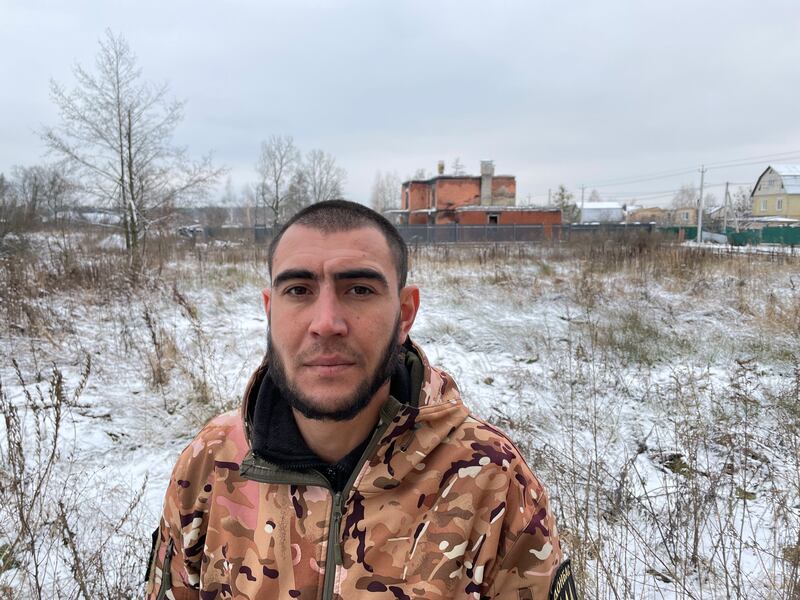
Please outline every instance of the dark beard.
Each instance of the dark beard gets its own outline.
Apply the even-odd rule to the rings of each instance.
[[[393,374],[398,365],[402,346],[396,343],[399,320],[398,315],[393,332],[371,377],[365,378],[356,389],[349,401],[342,407],[329,410],[324,409],[317,406],[288,380],[283,363],[275,348],[269,331],[268,338],[267,359],[269,368],[269,375],[288,404],[307,418],[317,420],[344,421],[350,420],[360,413],[370,402],[375,394]]]

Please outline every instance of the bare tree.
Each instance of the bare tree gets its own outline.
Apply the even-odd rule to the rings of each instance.
[[[60,220],[72,197],[75,185],[67,178],[62,169],[55,165],[35,165],[26,167],[16,166],[12,168],[12,175],[9,179],[0,173],[0,240],[10,232],[23,233],[44,220],[52,222]]]
[[[704,195],[703,205],[704,207],[704,211],[720,205],[715,194],[709,192]]]
[[[592,189],[592,190],[588,198],[589,203],[590,202],[598,202],[602,201],[602,199],[599,193],[596,189]]]
[[[308,175],[306,171],[302,168],[298,168],[294,173],[288,186],[285,208],[285,213],[287,218],[313,202]]]
[[[246,227],[254,227],[258,222],[258,198],[254,185],[246,182],[242,187],[240,192],[241,202],[240,210],[237,210],[239,223]]]
[[[456,157],[453,161],[451,165],[451,171],[453,175],[457,176],[461,176],[466,174],[465,167],[461,161],[460,157]]]
[[[234,187],[232,178],[229,174],[225,182],[221,196],[219,197],[218,204],[215,208],[224,209],[225,215],[221,220],[219,226],[229,221],[233,223],[235,218],[234,214],[236,209],[237,201],[237,196]],[[214,216],[215,221],[219,222],[222,211],[217,211]]]
[[[18,214],[19,213],[15,194],[11,183],[2,172],[0,175],[0,243],[10,233],[16,230]]]
[[[44,204],[45,187],[46,183],[46,176],[42,167],[38,166],[25,167],[15,166],[12,171],[14,192],[19,207],[24,214],[24,218],[26,222],[31,223],[38,217],[40,210],[40,204]]]
[[[303,167],[310,197],[310,201],[314,203],[339,198],[343,195],[343,188],[346,178],[346,171],[337,165],[333,156],[318,149],[313,149],[307,155]]]
[[[399,176],[394,172],[389,172],[383,173],[377,170],[371,193],[370,200],[372,208],[378,212],[382,212],[390,209],[399,208],[401,203],[401,189],[402,185]]]
[[[696,187],[692,184],[682,185],[672,198],[672,208],[681,208],[696,207],[698,204],[698,199],[699,195]]]
[[[107,30],[104,38],[100,40],[94,73],[77,64],[74,68],[76,87],[70,92],[55,82],[51,82],[51,95],[61,114],[61,125],[43,129],[42,137],[52,152],[75,169],[78,180],[84,192],[102,204],[116,208],[121,214],[126,246],[136,265],[148,230],[168,216],[176,203],[204,193],[225,170],[212,167],[210,156],[193,163],[188,159],[185,149],[173,146],[171,141],[175,128],[182,118],[183,103],[167,100],[168,84],[154,86],[141,80],[141,70],[136,63],[136,58],[125,39]]]
[[[558,188],[554,197],[554,204],[562,210],[562,220],[571,223],[577,222],[580,217],[580,209],[573,201],[574,196],[562,183]]]
[[[752,213],[752,202],[751,198],[752,194],[752,190],[747,187],[740,186],[733,195],[732,202],[734,212],[738,218],[744,218],[749,217]]]
[[[13,170],[13,178],[12,185],[20,207],[24,209],[26,218],[30,223],[44,217],[51,221],[62,219],[75,190],[75,185],[58,165],[35,165],[27,167],[16,166]]]
[[[259,176],[259,181],[256,186],[256,193],[257,203],[265,209],[266,213],[265,217],[275,226],[288,217],[289,188],[293,178],[300,165],[300,154],[295,146],[292,136],[274,135],[267,141],[262,142],[260,156],[256,165],[256,170]]]
[[[236,194],[234,190],[232,178],[231,179],[230,174],[226,179],[222,195],[220,198],[220,204],[224,206],[232,207],[236,205],[237,201]]]

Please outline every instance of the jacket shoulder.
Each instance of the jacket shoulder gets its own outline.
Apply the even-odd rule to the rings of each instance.
[[[502,509],[496,509],[501,523],[495,551],[496,557],[487,568],[492,595],[521,590],[530,590],[535,598],[546,596],[550,582],[562,559],[555,517],[550,504],[548,492],[538,477],[529,466],[516,445],[505,432],[470,414],[462,425],[466,436],[475,440],[472,444],[473,450],[488,456],[486,467],[493,466],[495,471],[504,475],[507,486],[502,503]]]
[[[469,443],[470,449],[474,451],[480,450],[488,453],[491,459],[489,465],[495,465],[512,476],[517,473],[523,476],[526,481],[539,487],[542,485],[527,463],[522,453],[514,441],[505,432],[470,412],[455,433],[464,441]],[[513,478],[520,480],[519,476]]]
[[[153,566],[147,585],[148,599],[152,600],[161,588],[169,591],[167,597],[184,598],[197,598],[206,533],[209,523],[209,500],[216,484],[238,479],[241,460],[247,449],[244,434],[244,427],[238,410],[217,416],[207,423],[189,444],[182,451],[176,463],[167,487],[159,531],[153,551]]]
[[[232,411],[217,416],[209,421],[183,450],[176,463],[173,473],[171,484],[175,484],[181,490],[189,491],[198,485],[205,485],[209,476],[214,470],[223,468],[237,472],[242,460],[248,449],[242,419],[238,411]]]

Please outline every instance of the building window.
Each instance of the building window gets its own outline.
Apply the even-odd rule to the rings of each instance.
[[[783,210],[784,205],[784,201],[783,197],[778,197],[776,200],[776,212],[782,212]]]
[[[498,224],[499,220],[499,215],[497,214],[489,214],[488,217],[488,224]]]
[[[689,211],[684,211],[681,213],[681,217],[684,223],[685,222],[689,222],[689,216],[690,218]]]
[[[766,212],[767,210],[767,199],[762,197],[760,207],[761,212]]]

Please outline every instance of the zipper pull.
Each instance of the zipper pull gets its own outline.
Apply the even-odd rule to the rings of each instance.
[[[342,562],[342,542],[340,539],[336,539],[336,545],[333,549],[334,555],[334,559],[336,562],[336,567],[341,566]],[[341,523],[341,517],[336,519],[337,523]]]
[[[333,497],[332,518],[332,527],[335,535],[330,537],[334,542],[334,556],[335,564],[338,566],[342,564],[341,533],[342,508],[341,503],[342,496],[341,492],[336,492]]]

